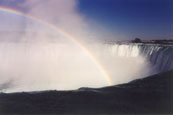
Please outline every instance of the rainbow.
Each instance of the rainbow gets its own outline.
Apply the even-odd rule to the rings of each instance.
[[[97,60],[85,46],[78,41],[73,36],[59,28],[57,26],[43,20],[37,17],[29,15],[19,11],[12,9],[7,8],[0,6],[0,11],[11,13],[18,15],[19,15],[23,16],[32,20],[34,20],[38,22],[48,26],[53,29],[57,31],[66,37],[70,39],[81,48],[86,52],[91,59],[97,66],[100,71],[101,72],[102,72],[105,77],[105,78],[109,84],[109,85],[113,85],[113,83],[110,77],[107,72],[106,72],[102,66]]]

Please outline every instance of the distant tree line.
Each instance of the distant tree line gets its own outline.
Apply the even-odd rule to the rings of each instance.
[[[142,42],[140,38],[135,38],[135,39],[131,41],[134,43],[141,43]]]
[[[132,43],[147,43],[160,44],[173,44],[173,39],[165,40],[167,39],[157,40],[142,40],[139,38],[134,38],[136,39],[132,40]]]

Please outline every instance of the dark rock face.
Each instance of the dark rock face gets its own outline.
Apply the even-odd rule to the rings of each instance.
[[[172,82],[173,84],[173,71],[168,71],[170,72],[163,73],[142,79],[137,80],[130,82],[126,84],[122,84],[114,86],[95,89],[91,88],[80,88],[79,90],[69,91],[51,91],[33,92],[13,93],[9,94],[1,93],[0,96],[0,114],[4,115],[5,114],[46,114],[120,114],[122,113],[129,114],[133,113],[140,114],[140,113],[145,114],[149,113],[152,114],[166,114],[173,113],[173,95],[172,91],[173,87]]]

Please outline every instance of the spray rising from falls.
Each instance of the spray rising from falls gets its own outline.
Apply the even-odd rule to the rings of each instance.
[[[97,64],[93,60],[85,50],[80,45],[76,45],[74,41],[66,36],[60,31],[58,31],[48,24],[40,23],[36,21],[26,17],[22,15],[11,14],[4,12],[0,13],[4,19],[0,21],[0,25],[4,25],[1,29],[0,33],[1,37],[0,42],[0,80],[0,91],[10,92],[27,91],[49,90],[54,89],[65,90],[78,88],[82,86],[91,87],[98,87],[110,85],[107,79]],[[13,19],[13,21],[10,20]]]

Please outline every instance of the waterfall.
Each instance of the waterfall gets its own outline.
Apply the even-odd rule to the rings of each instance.
[[[143,56],[146,60],[150,61],[149,62],[152,66],[157,72],[164,72],[173,69],[173,46],[167,45],[149,44],[144,44],[131,43],[127,44],[106,44],[106,46],[108,49],[109,53],[114,56],[125,57],[134,57]]]
[[[172,69],[173,69],[173,46],[169,45],[148,44],[136,43],[107,44],[109,43],[105,44],[96,44],[93,49],[93,54],[95,54],[98,60],[104,68],[105,70],[109,75],[113,83],[113,84],[117,84],[126,83],[136,79],[140,79],[149,76],[162,72],[168,71]]]

